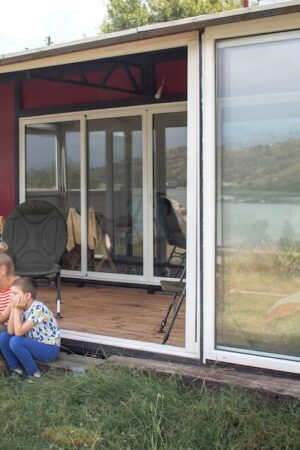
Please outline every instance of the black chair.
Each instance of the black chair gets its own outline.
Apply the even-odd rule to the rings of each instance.
[[[160,325],[159,332],[165,333],[163,339],[162,344],[165,344],[168,340],[172,329],[174,325],[179,312],[181,306],[186,296],[186,284],[185,280],[186,274],[186,266],[184,266],[182,273],[178,281],[165,280],[161,280],[161,290],[172,293],[172,297],[167,310]],[[171,315],[171,319],[168,325],[168,321],[170,318],[170,313]],[[163,329],[167,326],[166,330]]]
[[[61,316],[60,312],[61,296],[60,263],[66,247],[67,237],[67,230],[66,221],[62,213],[51,203],[41,200],[31,200],[18,205],[10,214],[5,223],[2,239],[8,246],[7,252],[14,262],[16,274],[22,276],[30,276],[36,279],[47,279],[51,285],[54,283],[56,291],[56,297],[57,317]]]
[[[172,249],[167,259],[166,264],[167,268],[171,266],[179,267],[179,272],[185,259],[186,247],[186,239],[185,230],[183,230],[183,226],[180,222],[179,218],[181,214],[178,208],[180,204],[174,200],[168,198],[161,193],[158,197],[158,222],[159,232],[162,237],[166,239],[167,243],[172,247]],[[178,205],[176,211],[174,204]],[[173,275],[177,276],[178,272]],[[182,217],[181,222],[183,222]]]

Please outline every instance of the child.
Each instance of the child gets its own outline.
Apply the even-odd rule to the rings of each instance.
[[[6,254],[2,252],[2,247],[0,247],[0,332],[6,330],[6,326],[1,325],[8,321],[10,313],[11,307],[11,297],[12,283],[16,278],[14,274],[14,266],[13,262],[10,257]]]
[[[0,350],[3,356],[12,372],[12,375],[23,375],[23,367],[28,375],[29,380],[40,378],[41,374],[34,360],[46,362],[54,360],[58,358],[60,349],[60,334],[56,320],[51,312],[46,305],[36,299],[35,301],[37,288],[35,281],[29,277],[20,277],[15,280],[12,285],[12,306],[7,327],[7,332],[0,333]]]

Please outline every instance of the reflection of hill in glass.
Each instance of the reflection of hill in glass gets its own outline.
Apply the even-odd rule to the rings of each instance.
[[[176,181],[179,186],[186,186],[186,147],[180,147],[171,149],[166,152],[166,181]],[[113,176],[115,184],[123,184],[130,169],[131,171],[131,179],[132,187],[142,188],[142,160],[139,158],[134,158],[131,162],[119,161],[115,161]],[[55,185],[55,167],[52,165],[42,169],[31,169],[27,171],[27,186],[30,188],[54,189]],[[89,169],[89,189],[99,189],[106,185],[106,167],[93,167]],[[80,189],[80,168],[78,162],[69,161],[67,165],[67,189]]]
[[[175,180],[177,186],[186,186],[186,146],[171,149],[166,152],[166,182],[171,180],[173,183]],[[126,176],[125,171],[130,169],[127,164],[131,164],[131,171],[132,187],[142,187],[142,161],[140,158],[136,158],[131,161],[132,162],[118,161],[114,163],[114,175],[113,175],[115,183],[122,183]],[[105,183],[106,170],[105,167],[96,167],[89,170],[89,188],[94,189]]]
[[[26,174],[26,180],[27,188],[32,189],[47,189],[51,190],[56,188],[56,173],[54,164],[52,164],[47,167],[42,169],[30,168]]]
[[[222,156],[222,170],[223,192],[229,194],[243,196],[252,193],[270,198],[274,194],[274,200],[280,196],[295,197],[300,197],[300,140],[291,140],[284,142],[274,144],[270,146],[264,145],[257,146],[243,150],[238,150],[224,149]]]

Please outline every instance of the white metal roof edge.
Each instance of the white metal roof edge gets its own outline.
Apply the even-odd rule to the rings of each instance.
[[[41,58],[53,54],[57,55],[61,53],[84,50],[96,47],[98,43],[100,46],[106,46],[113,45],[117,42],[133,41],[142,38],[148,38],[147,34],[151,33],[152,37],[160,35],[164,30],[166,34],[172,34],[178,31],[187,31],[193,27],[199,29],[219,24],[267,17],[270,15],[279,15],[289,13],[295,11],[300,11],[300,0],[291,0],[260,6],[252,6],[218,13],[208,14],[155,24],[141,26],[139,27],[106,34],[101,34],[98,36],[57,44],[6,54],[0,55],[0,65],[8,65],[11,63],[20,62],[31,59]]]

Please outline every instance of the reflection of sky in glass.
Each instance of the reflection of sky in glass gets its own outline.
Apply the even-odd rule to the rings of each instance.
[[[80,133],[79,131],[73,132],[66,132],[65,139],[65,144],[67,156],[67,162],[71,162],[78,163],[80,162]]]
[[[88,123],[88,128],[89,164],[90,168],[97,168],[104,167],[106,163],[106,145],[107,133],[113,133],[114,162],[124,159],[124,141],[126,133],[131,133],[132,144],[131,145],[133,159],[142,157],[142,143],[141,120],[141,116],[134,116],[132,117],[119,117],[107,119],[102,119],[90,120]]]
[[[56,141],[58,144],[60,136],[64,136],[67,160],[71,162],[80,162],[80,141],[79,122],[61,122],[63,123],[39,124],[31,125],[26,127],[26,160],[28,169],[42,169],[55,164],[56,158]]]
[[[246,44],[224,48],[220,47],[217,50],[217,86],[218,100],[217,107],[222,126],[218,137],[221,141],[223,147],[237,150],[258,145],[271,145],[291,139],[300,140],[300,39],[254,44]]]
[[[224,123],[222,129],[222,143],[223,147],[237,150],[258,145],[270,145],[281,142],[287,139],[300,139],[300,115],[299,118],[289,119],[291,118],[285,118],[274,120],[259,120]]]
[[[184,146],[186,146],[187,140],[187,128],[185,127],[170,127],[166,128],[166,150],[168,150],[179,147]]]
[[[89,131],[89,164],[90,168],[104,167],[106,163],[106,131]],[[114,161],[120,161],[124,159],[124,142],[125,132],[114,132],[113,135],[114,157]],[[132,153],[132,158],[134,159],[142,157],[142,135],[141,131],[132,131],[132,143],[131,147]]]
[[[218,79],[217,90],[218,96],[224,97],[254,95],[276,93],[299,92],[300,58],[300,39],[294,39],[277,42],[273,42],[236,46],[217,49]]]
[[[105,140],[106,134],[104,131],[89,131],[89,164],[90,168],[102,167],[105,166],[106,161],[105,148],[106,138]]]
[[[56,137],[53,135],[42,135],[26,134],[26,164],[27,170],[30,170],[46,168],[53,166],[55,166],[56,158]]]

